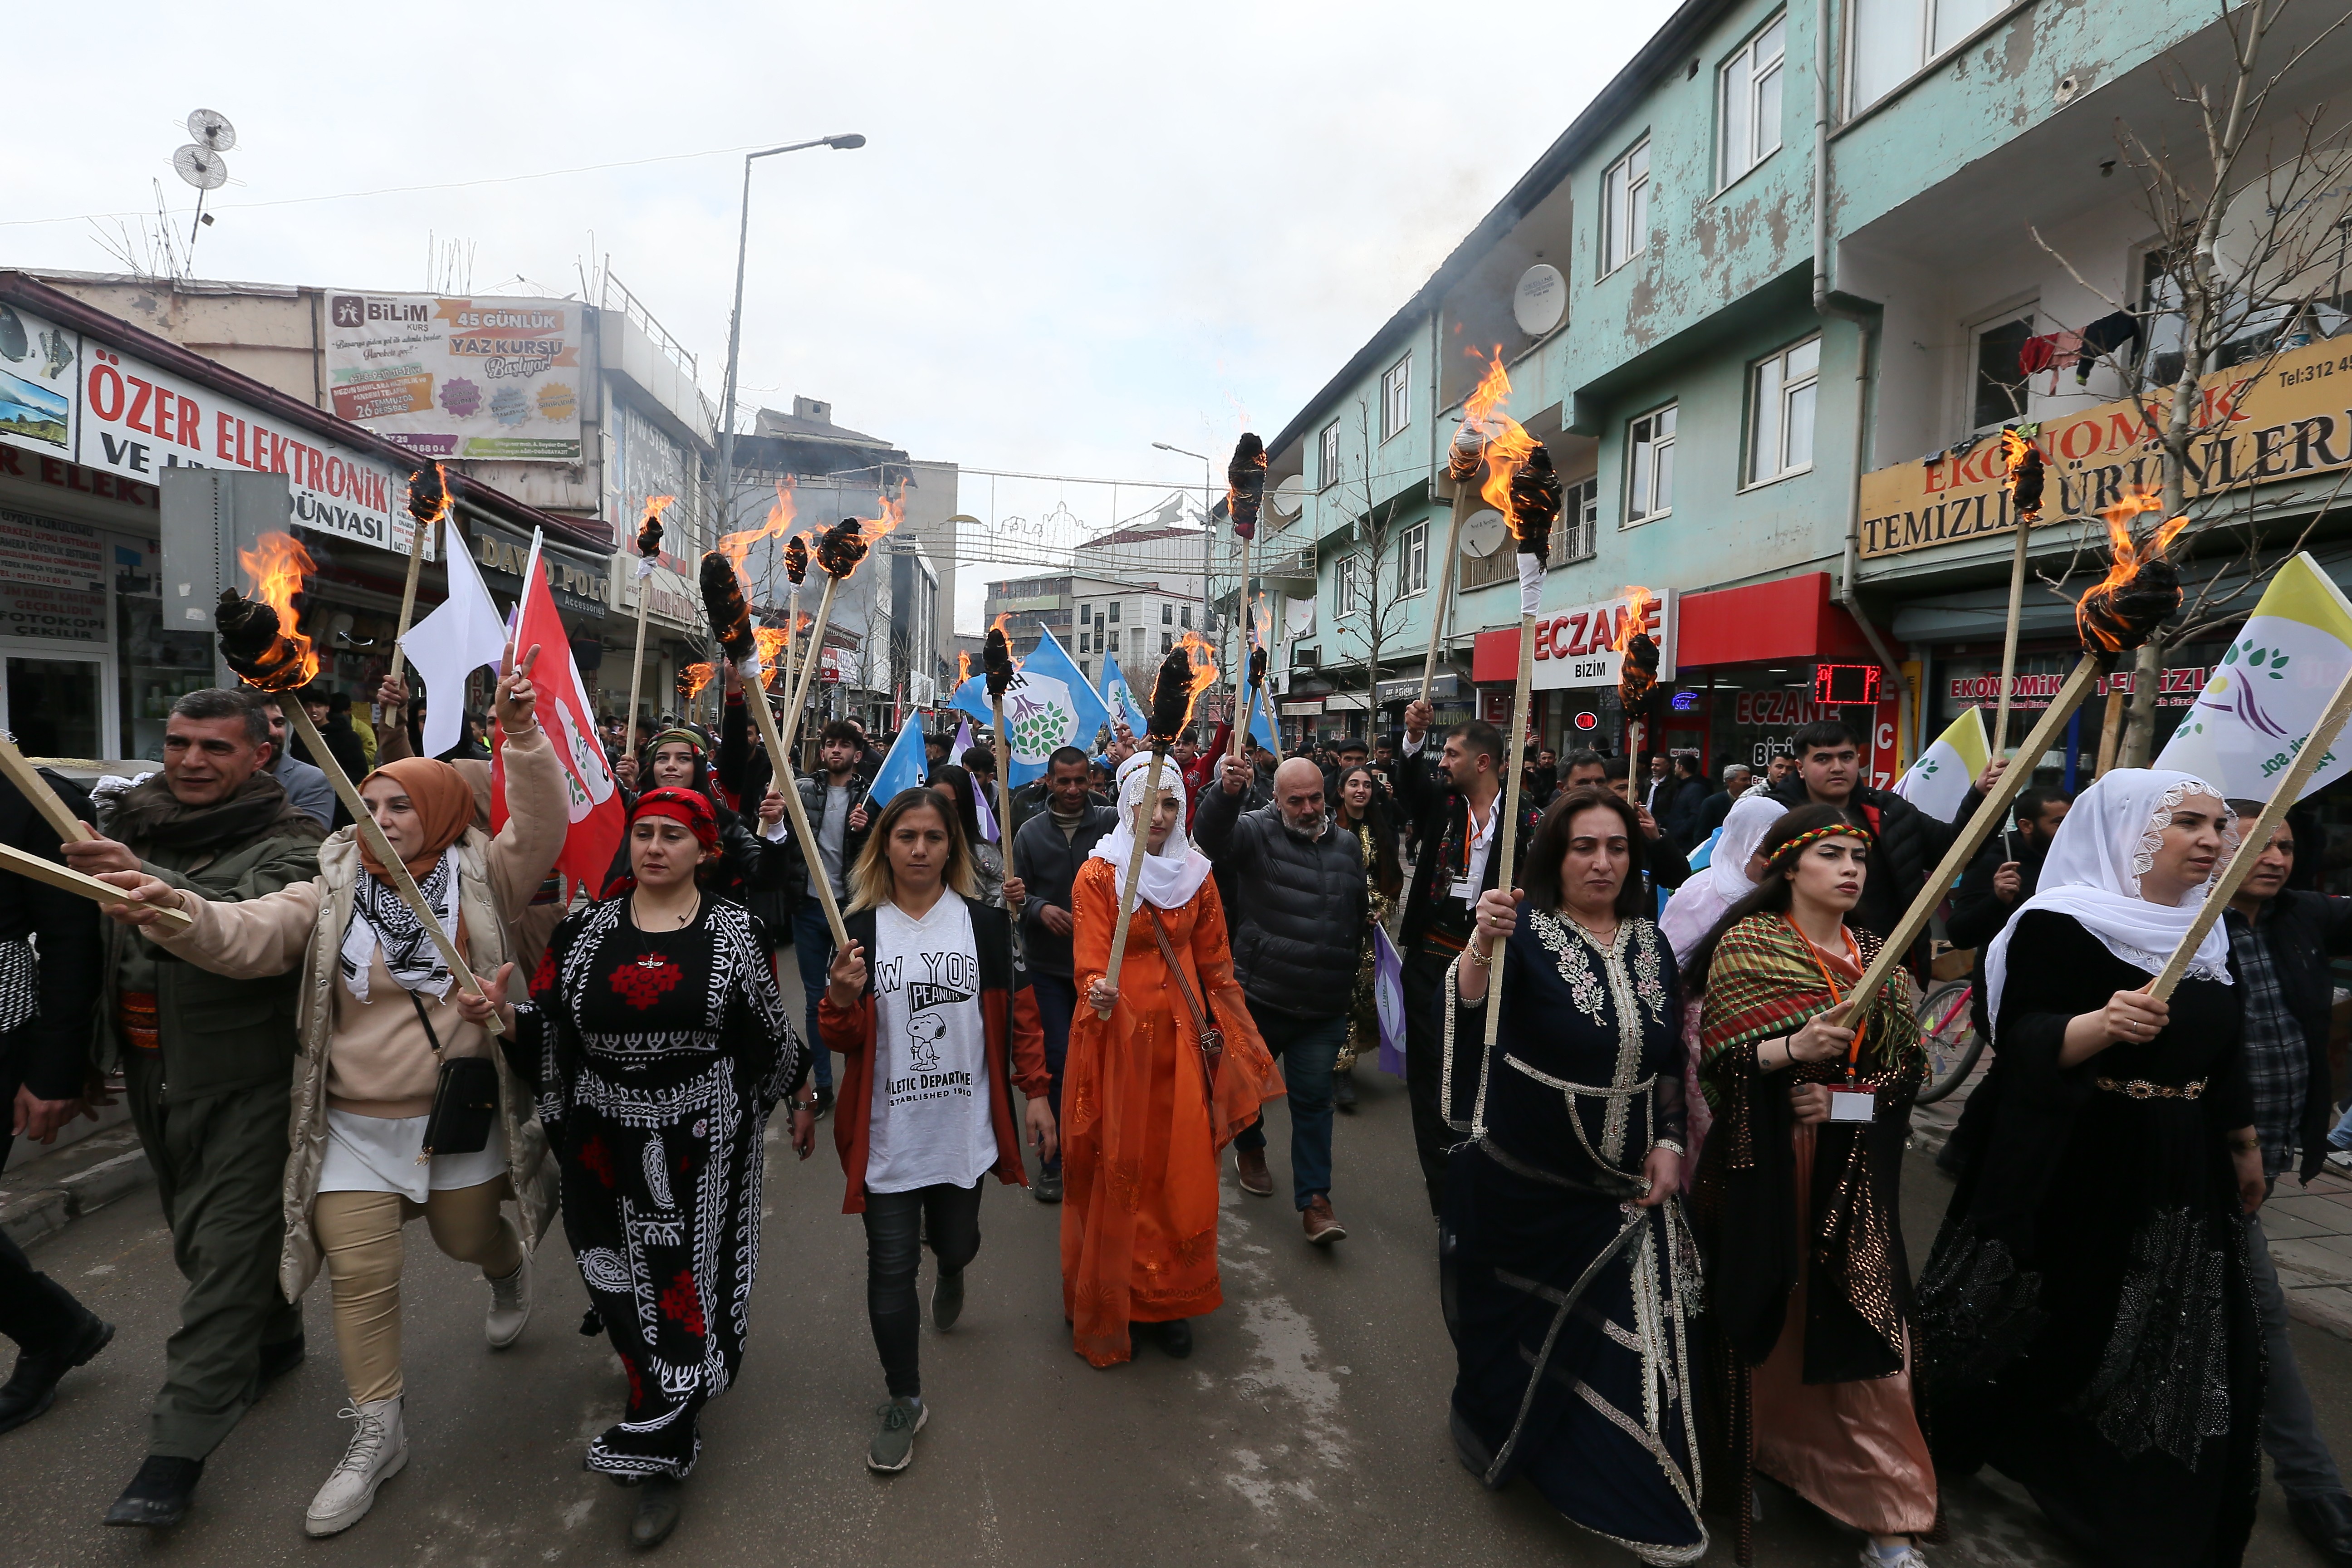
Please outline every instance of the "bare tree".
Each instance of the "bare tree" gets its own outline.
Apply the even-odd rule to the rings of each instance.
[[[2232,554],[2188,595],[2180,616],[2137,650],[2122,763],[2144,766],[2151,752],[2165,652],[2242,616],[2270,572],[2304,542],[2344,486],[2340,479],[2286,548],[2261,525],[2252,493],[2262,473],[2233,470],[2225,460],[2229,431],[2210,431],[2216,399],[2202,380],[2227,370],[2231,405],[2270,375],[2280,354],[2352,325],[2352,213],[2340,194],[2352,171],[2352,141],[2322,105],[2272,113],[2273,97],[2304,59],[2352,20],[2352,11],[2325,22],[2313,36],[2287,48],[2279,37],[2294,0],[2217,1],[2217,16],[2230,58],[2210,80],[2176,54],[2158,68],[2166,87],[2194,129],[2177,148],[2170,135],[2117,122],[2118,162],[2138,183],[2141,206],[2162,242],[2150,255],[2139,293],[2120,300],[2093,286],[2036,231],[2033,238],[2112,311],[2085,333],[2082,353],[2117,371],[2158,465],[2156,490],[2117,503],[2185,519],[2173,554],[2226,543]],[[2080,545],[2059,582],[2084,564]]]
[[[1415,586],[1408,581],[1409,563],[1397,547],[1410,529],[1400,524],[1397,498],[1376,503],[1371,456],[1373,449],[1369,403],[1360,398],[1357,406],[1361,457],[1353,479],[1343,479],[1339,488],[1341,502],[1356,518],[1350,542],[1333,555],[1334,630],[1360,645],[1364,671],[1368,730],[1376,708],[1383,647],[1400,638],[1406,624],[1407,598],[1426,589],[1430,554],[1425,540],[1421,560],[1422,584]]]

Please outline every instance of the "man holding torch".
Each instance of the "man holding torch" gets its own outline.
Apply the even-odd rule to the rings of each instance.
[[[101,1050],[122,1066],[132,1120],[156,1179],[176,1263],[186,1281],[179,1327],[166,1343],[164,1379],[151,1416],[147,1460],[105,1516],[110,1525],[170,1526],[184,1517],[206,1458],[258,1396],[263,1382],[299,1364],[305,1352],[299,1306],[284,1300],[276,1279],[283,1237],[280,1188],[287,1154],[299,975],[235,981],[172,960],[130,928],[109,922],[100,1016]],[[317,877],[321,826],[296,807],[270,769],[269,725],[253,694],[209,688],[181,696],[167,717],[162,773],[121,794],[105,837],[64,847],[68,865],[84,873],[137,872],[220,902],[253,900]]]

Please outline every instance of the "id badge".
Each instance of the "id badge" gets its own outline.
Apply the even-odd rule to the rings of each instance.
[[[1869,1089],[1832,1089],[1831,1095],[1831,1106],[1829,1119],[1832,1122],[1869,1122],[1874,1119],[1874,1092]]]

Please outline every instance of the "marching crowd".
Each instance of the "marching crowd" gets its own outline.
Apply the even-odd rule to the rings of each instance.
[[[1939,1479],[1998,1469],[2096,1562],[2191,1566],[2242,1561],[2267,1450],[2297,1525],[2329,1561],[2352,1563],[2352,1510],[2296,1370],[2259,1210],[2289,1166],[2310,1180],[2332,1146],[2327,955],[2352,947],[2352,900],[2322,896],[2284,826],[2167,1003],[2145,989],[2188,928],[2234,829],[2233,805],[2189,774],[2115,768],[2077,796],[2038,787],[1957,888],[1946,929],[1977,955],[1977,1019],[1993,1051],[1947,1152],[1957,1184],[1942,1231],[1915,1278],[1899,1225],[1903,1155],[1927,1061],[1909,983],[1843,1005],[1957,831],[1864,780],[1855,738],[1833,719],[1808,726],[1768,772],[1542,752],[1509,794],[1503,737],[1411,704],[1400,733],[1286,760],[1207,745],[1055,752],[998,822],[994,752],[933,741],[926,784],[874,799],[880,752],[852,721],[824,725],[811,773],[774,781],[734,690],[717,733],[672,723],[615,758],[628,830],[606,886],[572,900],[551,876],[569,816],[524,656],[500,673],[492,710],[500,760],[420,758],[397,723],[351,775],[442,930],[428,930],[365,843],[304,799],[266,700],[213,689],[173,705],[161,773],[91,799],[50,775],[96,836],[60,847],[19,794],[0,785],[0,837],[132,893],[109,909],[0,874],[0,1083],[16,1134],[47,1142],[119,1070],[186,1284],[141,1465],[105,1520],[160,1529],[185,1516],[207,1457],[274,1378],[304,1358],[300,1298],[323,1269],[353,1435],[307,1510],[313,1536],[350,1529],[408,1458],[399,1325],[405,1223],[483,1275],[487,1347],[513,1345],[532,1316],[534,1249],[557,1220],[627,1382],[621,1417],[588,1444],[585,1465],[637,1489],[632,1542],[667,1539],[700,1448],[699,1411],[740,1373],[758,1266],[765,1127],[780,1108],[803,1161],[825,1117],[867,1245],[867,1307],[882,1385],[865,1463],[902,1471],[925,1425],[919,1263],[933,1253],[932,1329],[958,1322],[990,1177],[1056,1205],[1070,1349],[1097,1367],[1192,1350],[1194,1322],[1219,1308],[1218,1188],[1226,1145],[1244,1193],[1272,1196],[1264,1108],[1286,1100],[1291,1195],[1307,1245],[1341,1242],[1332,1130],[1380,1038],[1380,946],[1394,940],[1407,1092],[1457,1372],[1448,1420],[1461,1461],[1491,1488],[1525,1476],[1565,1518],[1654,1564],[1699,1561],[1715,1521],[1746,1563],[1761,1476],[1860,1533],[1863,1563],[1918,1568],[1940,1533]],[[19,1345],[0,1432],[35,1419],[115,1331],[0,1237],[0,1329]]]

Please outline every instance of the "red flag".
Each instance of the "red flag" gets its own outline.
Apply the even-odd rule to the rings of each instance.
[[[541,651],[532,671],[540,722],[554,749],[566,784],[570,826],[554,869],[572,882],[585,882],[592,893],[600,891],[622,842],[625,826],[623,804],[598,736],[592,708],[541,563],[540,538],[537,532],[523,576],[524,595],[517,612],[513,647],[517,659],[536,644]],[[503,826],[508,816],[502,760],[503,735],[493,736],[492,829]]]

